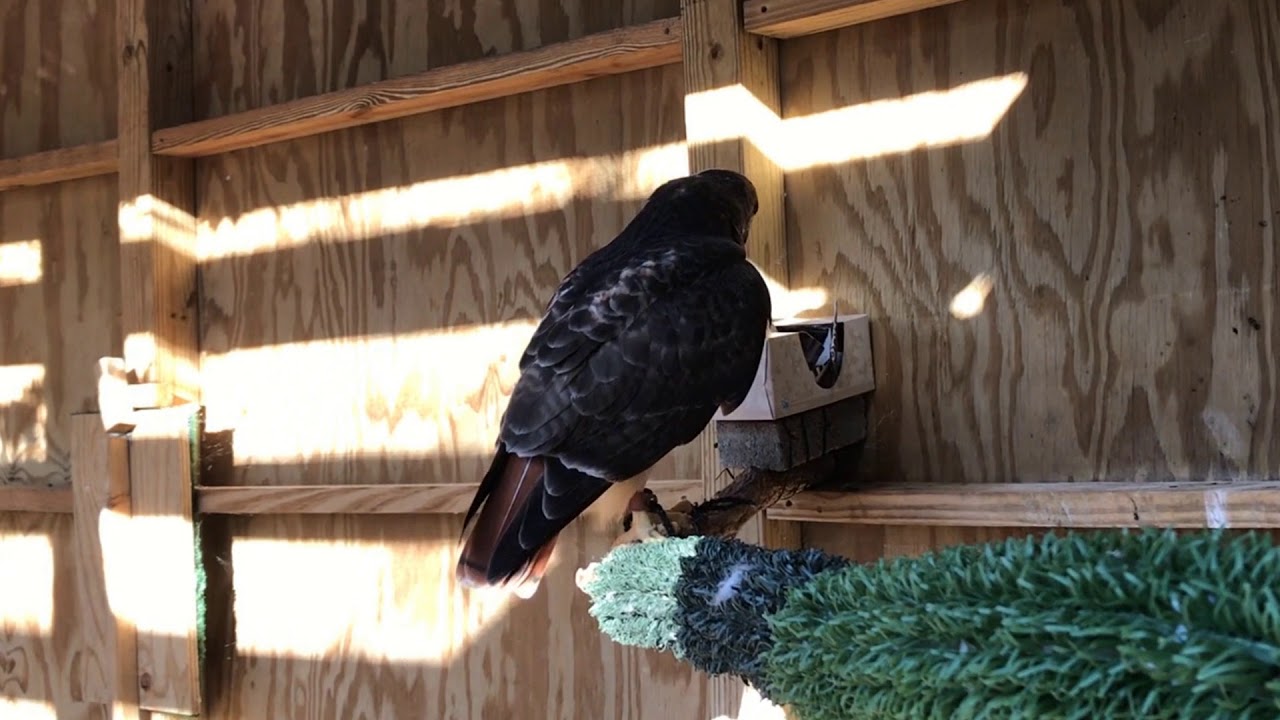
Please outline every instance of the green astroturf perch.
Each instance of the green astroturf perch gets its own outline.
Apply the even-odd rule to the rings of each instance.
[[[1280,717],[1280,552],[1267,534],[1208,531],[1182,534],[1152,529],[1039,536],[985,545],[951,547],[919,556],[861,565],[816,551],[774,551],[727,539],[700,537],[661,540],[618,547],[578,578],[602,631],[621,644],[663,650],[707,673],[737,675],[801,720],[1025,718],[1242,720]]]

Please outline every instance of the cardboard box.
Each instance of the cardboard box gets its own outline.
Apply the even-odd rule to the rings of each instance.
[[[843,355],[838,374],[830,387],[822,388],[805,358],[799,331],[771,330],[767,336],[755,379],[751,389],[741,405],[726,417],[719,410],[712,419],[717,422],[779,419],[874,390],[869,320],[865,314],[838,315],[834,319],[843,329]],[[791,319],[775,322],[775,328],[792,326],[831,327],[834,318]]]

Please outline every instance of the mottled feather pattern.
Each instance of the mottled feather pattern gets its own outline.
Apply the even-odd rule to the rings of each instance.
[[[501,439],[517,455],[558,452],[566,464],[609,479],[621,479],[637,473],[666,454],[670,436],[680,445],[697,435],[715,411],[711,398],[731,400],[735,388],[754,377],[759,348],[742,346],[742,338],[758,336],[761,347],[769,312],[767,288],[757,273],[734,269],[745,265],[745,250],[728,238],[675,237],[642,251],[647,267],[628,265],[603,274],[584,274],[593,284],[562,295],[561,303],[578,296],[586,299],[564,314],[550,313],[539,327],[525,357],[524,374],[509,403]],[[620,460],[618,441],[628,450],[636,447],[629,433],[660,433],[651,439],[655,451]],[[746,370],[732,360],[744,351],[755,351]],[[710,407],[711,411],[686,417],[688,409]],[[734,295],[713,291],[718,287],[738,289]],[[583,420],[626,420],[625,428],[620,422],[590,423]],[[628,312],[623,297],[642,310]],[[700,422],[699,427],[690,431],[686,425]]]

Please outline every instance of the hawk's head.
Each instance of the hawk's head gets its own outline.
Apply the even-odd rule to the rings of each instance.
[[[671,180],[659,187],[650,197],[648,204],[654,207],[662,206],[671,223],[687,232],[730,236],[745,246],[748,237],[751,223],[759,208],[757,192],[750,180],[740,173],[724,169],[709,169],[696,174]]]

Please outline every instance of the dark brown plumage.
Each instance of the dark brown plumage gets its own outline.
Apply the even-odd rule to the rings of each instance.
[[[769,293],[762,277],[746,258],[745,244],[758,204],[755,188],[743,175],[725,170],[711,170],[663,183],[617,237],[585,259],[562,280],[520,361],[521,373],[502,420],[495,456],[464,519],[464,542],[457,568],[458,579],[467,586],[507,586],[526,597],[535,592],[560,532],[615,484],[638,476],[675,448],[696,439],[720,406],[729,411],[743,400],[756,374],[771,311]]]

